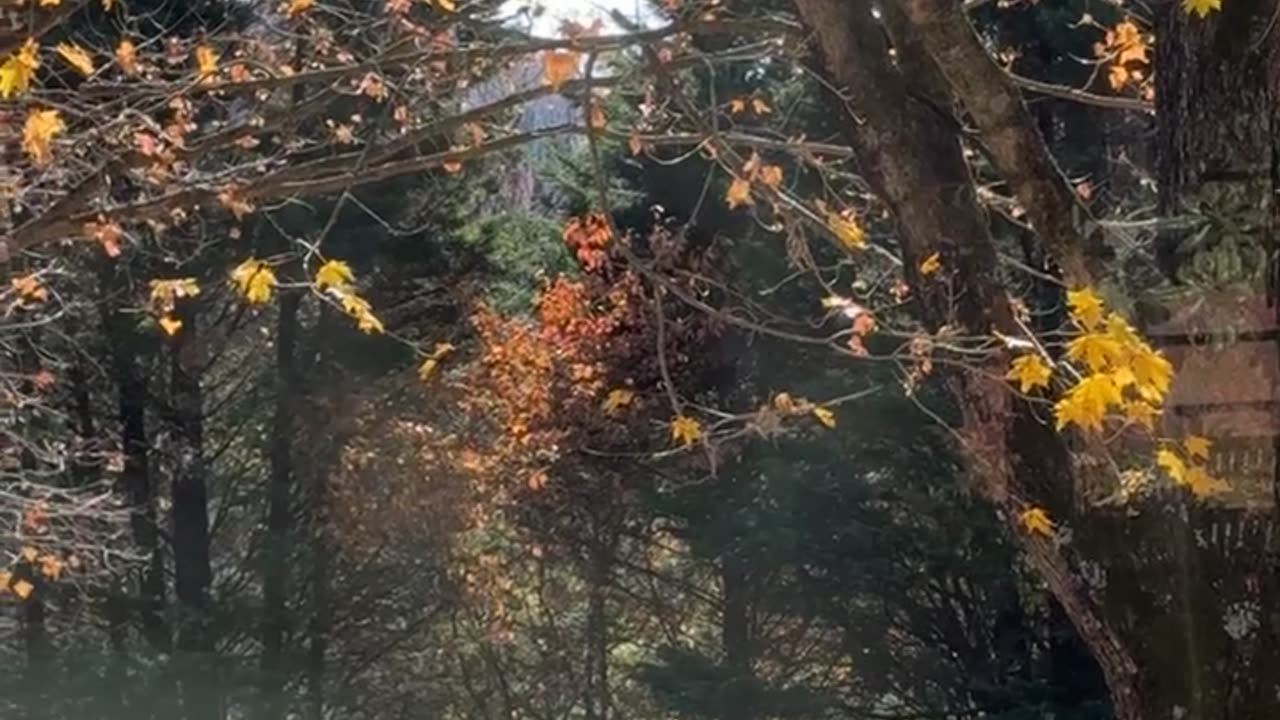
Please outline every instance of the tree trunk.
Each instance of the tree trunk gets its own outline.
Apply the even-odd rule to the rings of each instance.
[[[585,717],[589,720],[607,720],[610,714],[610,707],[607,592],[612,568],[613,542],[611,538],[610,522],[600,516],[609,514],[605,512],[597,515],[588,559],[588,611],[586,621],[586,682],[584,688]]]
[[[893,212],[906,276],[926,325],[936,328],[948,323],[983,335],[994,329],[1014,336],[1022,333],[1013,319],[1006,292],[992,273],[997,257],[959,141],[958,128],[939,108],[951,108],[954,91],[936,98],[949,84],[963,88],[976,78],[947,77],[921,41],[920,28],[888,9],[886,29],[901,31],[893,40],[896,57],[890,57],[884,30],[874,22],[870,5],[860,0],[794,0],[803,20],[813,31],[831,77],[844,95],[832,97],[864,176]],[[1108,685],[1117,719],[1139,720],[1141,713],[1135,663],[1113,625],[1093,603],[1058,548],[1048,539],[1024,532],[1017,521],[1021,509],[1044,500],[1032,492],[1034,482],[1046,483],[1057,496],[1070,495],[1071,479],[1065,448],[1052,429],[1023,403],[1014,401],[1002,379],[1009,358],[997,353],[982,369],[953,373],[946,379],[961,416],[959,434],[975,488],[1003,516],[1028,561],[1064,609],[1099,664]],[[1030,120],[1006,99],[987,97],[982,110],[985,122],[1011,144],[1043,161],[1043,147],[1035,145],[1034,128],[1011,127]],[[1091,271],[1090,250],[1073,244],[1086,241],[1066,225],[1062,208],[1038,208],[1027,213],[1054,225],[1048,247],[1063,254],[1064,267],[1080,276]],[[1061,194],[1042,186],[1046,178],[1030,178],[1014,151],[998,155],[1028,199],[1059,203]],[[921,282],[919,262],[936,252],[949,273],[949,284]],[[981,89],[999,96],[1003,84]]]
[[[743,561],[730,550],[721,559],[722,608],[721,627],[721,639],[725,665],[733,675],[721,705],[721,720],[751,720],[754,716],[758,699],[754,692],[753,655],[751,645],[749,587],[747,574]]]
[[[212,580],[209,541],[209,523],[203,436],[203,397],[201,385],[203,358],[198,325],[199,316],[193,303],[187,303],[178,310],[184,325],[174,338],[170,361],[171,380],[170,397],[174,418],[173,452],[175,459],[171,488],[171,515],[177,598],[179,603],[177,642],[180,689],[184,714],[188,720],[216,720],[222,716],[219,693],[209,592]]]
[[[300,294],[288,293],[281,296],[277,326],[275,402],[269,454],[270,468],[267,517],[267,534],[263,552],[263,595],[261,693],[258,717],[262,720],[280,719],[284,716],[283,688],[285,677],[283,659],[288,623],[289,570],[293,539],[293,486],[294,482],[293,449],[299,380],[295,357]]]

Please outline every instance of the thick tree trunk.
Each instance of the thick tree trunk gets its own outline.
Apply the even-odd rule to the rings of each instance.
[[[990,270],[996,266],[996,253],[960,146],[957,129],[937,108],[951,107],[951,94],[937,99],[927,95],[948,84],[938,62],[923,50],[918,28],[887,15],[887,27],[905,33],[893,38],[898,57],[891,59],[883,32],[872,19],[871,6],[859,0],[795,0],[802,18],[812,29],[835,83],[847,97],[851,107],[836,104],[863,174],[894,213],[906,273],[925,321],[934,327],[952,323],[983,335],[993,329],[1015,336],[1021,332],[1013,321],[1006,292]],[[1045,482],[1057,496],[1072,485],[1065,449],[1051,429],[1020,403],[1015,403],[1000,378],[1009,360],[996,355],[985,370],[952,374],[948,382],[962,417],[960,433],[976,489],[1004,516],[1030,563],[1069,616],[1105,675],[1117,719],[1139,720],[1141,713],[1135,663],[1112,625],[1094,605],[1054,543],[1018,528],[1017,514],[1030,503],[1044,503],[1030,483]],[[1063,264],[1075,274],[1085,275],[1090,265],[1082,248],[1070,246],[1079,238],[1065,226],[1062,208],[1039,208],[1028,215],[1046,217],[1041,232],[1051,226],[1059,232],[1047,245],[1077,259]],[[1022,128],[1010,126],[1030,119],[1003,100],[986,107],[987,119],[1006,141],[1031,153],[1043,151]],[[918,263],[936,251],[950,274],[947,294],[940,283],[921,282]],[[1060,195],[1041,186],[1046,179],[1018,176],[1028,198],[1047,202]],[[1025,173],[1012,155],[1005,157],[1009,172]],[[1001,87],[984,88],[998,95]]]
[[[196,308],[189,304],[179,309],[183,327],[174,338],[171,357],[171,380],[170,397],[174,418],[172,451],[175,457],[171,489],[171,514],[176,595],[179,605],[177,644],[183,711],[187,720],[216,720],[222,716],[209,593],[212,580],[209,540],[209,522],[203,435],[203,396],[201,384],[203,361]]]
[[[261,720],[280,719],[284,714],[283,690],[286,668],[282,665],[288,625],[288,606],[290,563],[293,542],[294,492],[293,442],[296,429],[295,416],[299,409],[297,399],[299,380],[295,354],[301,296],[295,292],[281,297],[277,324],[275,401],[269,453],[270,475],[268,490],[267,535],[263,550],[263,597],[261,683],[258,716]]]

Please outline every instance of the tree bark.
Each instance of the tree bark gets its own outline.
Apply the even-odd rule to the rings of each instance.
[[[203,355],[198,326],[199,316],[195,304],[188,302],[178,308],[183,327],[173,339],[170,358],[170,397],[174,417],[173,438],[174,468],[171,483],[171,514],[176,595],[179,605],[177,644],[182,705],[186,720],[216,720],[222,716],[209,593],[212,580],[209,540],[209,522],[203,435],[204,414],[201,381]]]
[[[919,55],[912,37],[899,38],[895,47],[901,63],[891,60],[882,30],[872,19],[871,6],[858,0],[795,0],[802,18],[813,31],[829,72],[852,106],[837,105],[861,170],[895,217],[905,272],[927,325],[953,324],[984,335],[993,329],[1018,335],[1005,291],[991,274],[997,259],[985,217],[977,202],[972,178],[963,157],[956,126],[937,108],[949,106],[923,102],[900,67],[919,74],[941,72],[937,59]],[[1027,485],[1033,479],[1070,487],[1065,449],[1052,430],[1020,402],[1015,402],[1000,379],[1009,359],[997,353],[983,369],[954,373],[947,381],[962,417],[959,433],[976,489],[1002,514],[1029,561],[1071,619],[1105,675],[1117,719],[1138,720],[1141,714],[1135,663],[1117,633],[1073,576],[1070,565],[1050,540],[1023,532],[1016,518],[1032,502]],[[919,262],[937,252],[952,281],[950,293],[944,295],[938,283],[921,282]]]
[[[294,482],[293,449],[300,380],[295,355],[301,295],[288,292],[281,297],[277,324],[275,397],[269,454],[270,474],[268,491],[267,529],[263,566],[263,599],[261,681],[258,717],[262,720],[280,719],[284,716],[283,690],[285,671],[283,664],[284,646],[288,628],[289,560],[292,554]]]
[[[732,679],[722,703],[721,720],[751,720],[755,717],[757,697],[754,692],[753,654],[751,644],[751,630],[748,576],[744,562],[730,550],[721,559],[722,608],[721,627],[721,641],[725,664],[732,674]]]

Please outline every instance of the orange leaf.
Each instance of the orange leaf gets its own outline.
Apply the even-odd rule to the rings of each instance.
[[[553,50],[543,54],[544,76],[547,82],[554,90],[558,90],[567,82],[578,76],[580,53],[566,50]]]
[[[750,189],[750,184],[747,180],[740,177],[735,177],[731,183],[726,196],[726,201],[730,209],[735,209],[741,206],[753,204]]]
[[[26,599],[31,595],[35,588],[31,583],[25,580],[19,580],[12,585],[13,592],[20,598],[24,600]]]

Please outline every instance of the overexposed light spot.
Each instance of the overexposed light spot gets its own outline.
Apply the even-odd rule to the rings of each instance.
[[[649,0],[508,0],[503,7],[504,15],[511,17],[514,25],[534,35],[548,37],[559,36],[562,22],[571,21],[587,26],[597,18],[603,22],[605,32],[618,32],[619,28],[609,18],[610,12],[619,11],[638,25],[651,26],[660,22],[650,8]]]

